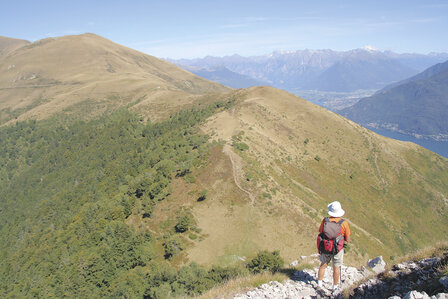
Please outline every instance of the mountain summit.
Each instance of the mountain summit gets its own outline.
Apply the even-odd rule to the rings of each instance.
[[[131,103],[139,110],[146,110],[147,114],[157,118],[160,113],[165,114],[179,106],[179,101],[185,104],[192,102],[197,96],[209,93],[219,93],[231,91],[227,87],[205,80],[167,62],[125,47],[93,34],[77,35],[43,39],[19,48],[0,58],[0,68],[4,71],[0,72],[0,108],[2,112],[1,123],[13,119],[23,120],[30,117],[44,118],[57,112],[70,112],[83,110],[89,115],[100,113],[107,107],[117,107]],[[156,105],[164,105],[163,110],[154,111]]]

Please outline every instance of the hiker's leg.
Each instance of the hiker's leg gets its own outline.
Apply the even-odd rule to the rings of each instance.
[[[331,260],[331,255],[325,254],[320,254],[320,260],[321,264],[319,268],[318,275],[318,281],[322,281],[323,277],[324,277],[325,271],[327,266]]]
[[[340,267],[338,266],[333,266],[333,285],[335,286],[339,284],[340,272]]]
[[[344,250],[342,250],[334,256],[333,261],[333,284],[334,286],[338,286],[341,273],[340,272],[342,264],[343,264]]]
[[[322,263],[321,264],[318,271],[318,279],[319,281],[323,280],[323,279],[327,265],[328,264]]]

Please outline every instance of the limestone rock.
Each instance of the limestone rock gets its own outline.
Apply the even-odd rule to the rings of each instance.
[[[385,271],[385,268],[386,264],[381,255],[377,257],[368,261],[367,266],[372,269],[375,273],[380,273]]]
[[[290,266],[294,267],[298,265],[299,261],[298,263],[298,260],[295,260],[291,262],[290,265]]]
[[[419,292],[414,290],[407,293],[403,298],[404,299],[432,299],[425,293],[427,292]]]

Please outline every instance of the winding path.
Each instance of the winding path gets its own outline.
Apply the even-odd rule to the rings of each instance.
[[[231,147],[227,144],[223,146],[223,153],[225,153],[229,158],[231,162],[232,166],[233,178],[235,183],[239,189],[248,195],[251,201],[251,205],[254,205],[255,201],[255,196],[249,191],[243,188],[241,184],[240,180],[243,174],[241,157],[234,153]]]

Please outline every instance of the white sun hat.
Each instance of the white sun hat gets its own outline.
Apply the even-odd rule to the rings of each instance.
[[[342,217],[345,213],[345,211],[343,210],[339,201],[334,201],[328,205],[328,214],[333,217]]]

